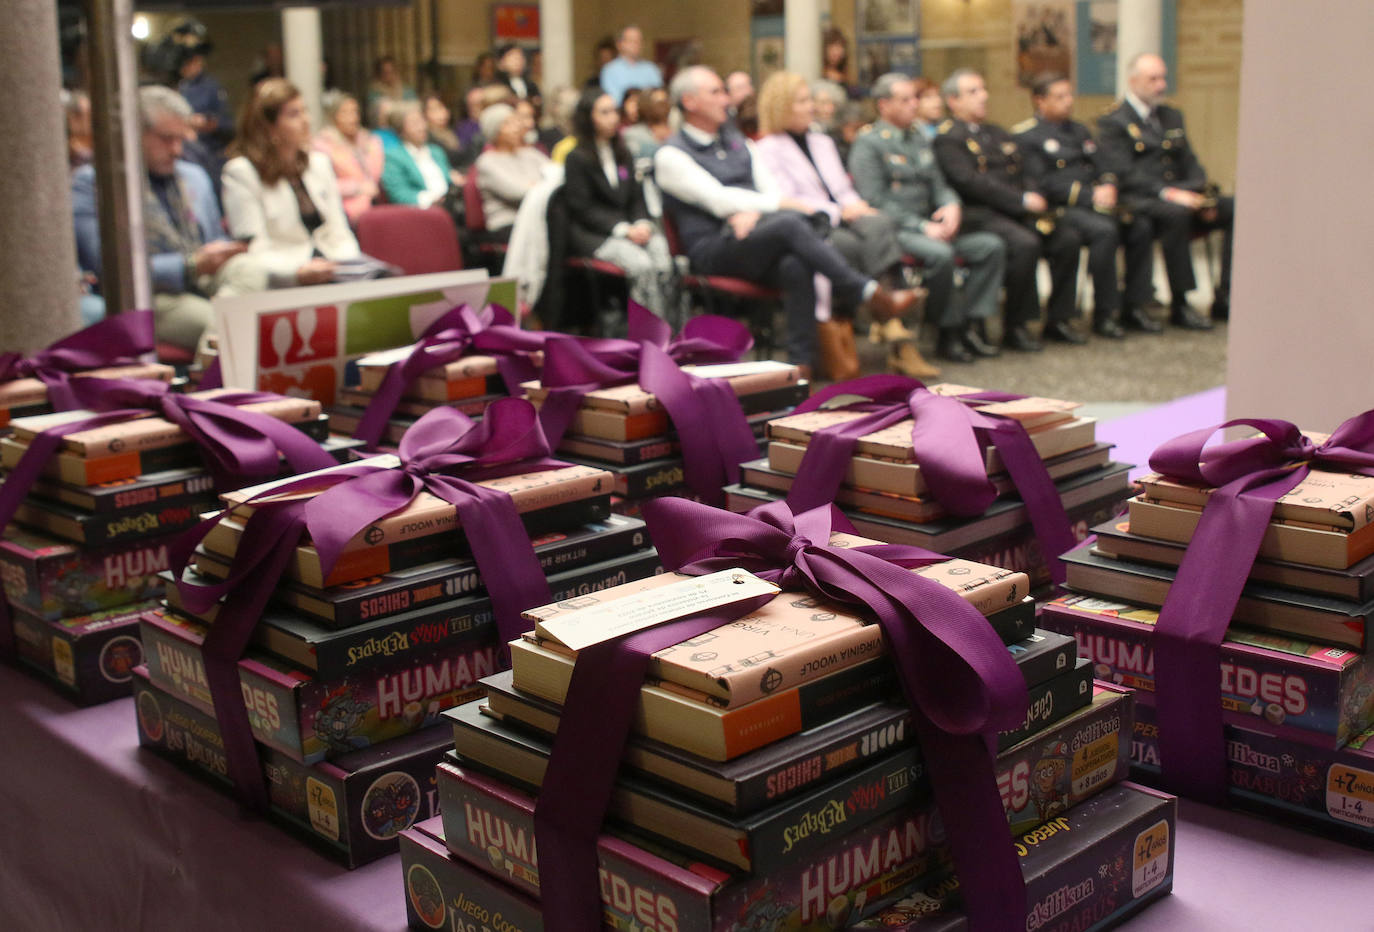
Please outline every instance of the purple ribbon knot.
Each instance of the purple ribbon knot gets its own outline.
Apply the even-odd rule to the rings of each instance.
[[[1016,419],[980,412],[979,405],[1027,397],[1008,393],[982,392],[956,397],[937,395],[916,379],[893,375],[873,375],[834,385],[817,393],[795,409],[798,414],[818,410],[834,399],[856,397],[841,409],[866,411],[865,416],[817,431],[811,438],[786,499],[794,509],[802,510],[835,500],[860,437],[910,419],[913,449],[933,498],[951,514],[968,517],[982,514],[997,498],[997,490],[987,474],[984,449],[989,441],[995,446],[1024,504],[1054,582],[1064,582],[1064,566],[1059,556],[1074,546],[1077,541],[1054,483],[1023,426]]]
[[[994,777],[995,732],[1016,727],[1025,719],[1027,697],[1026,683],[1011,655],[982,615],[952,590],[908,570],[948,559],[919,548],[882,544],[849,548],[827,545],[836,526],[848,530],[844,517],[830,505],[795,514],[785,502],[775,502],[739,516],[677,497],[646,502],[644,513],[666,569],[695,576],[739,567],[788,590],[798,589],[857,608],[880,623],[915,722],[965,894],[972,929],[1019,929],[1025,921],[1025,892],[1019,864],[1008,838],[1007,819]],[[548,929],[599,929],[600,916],[595,847],[652,653],[717,628],[760,608],[772,598],[765,596],[603,642],[579,651],[535,811],[542,908]]]
[[[469,305],[463,304],[447,312],[432,323],[423,333],[406,359],[391,366],[359,423],[355,436],[365,442],[369,448],[375,448],[384,433],[387,424],[404,394],[424,372],[447,364],[474,352],[494,356],[508,392],[515,397],[521,395],[521,382],[533,380],[537,375],[528,355],[542,350],[550,333],[524,330],[516,326],[513,316],[503,307],[489,304],[480,311],[473,311]]]
[[[753,337],[742,323],[715,315],[702,315],[689,320],[678,337],[673,338],[670,325],[636,303],[630,302],[628,317],[629,339],[579,339],[551,334],[546,347],[541,386],[549,390],[539,411],[549,442],[557,449],[587,393],[603,388],[634,383],[655,396],[671,420],[680,438],[686,483],[703,501],[723,502],[722,486],[739,480],[739,463],[757,457],[758,446],[738,399],[726,380],[703,379],[682,370],[680,366],[736,362],[753,347]]]
[[[38,378],[47,387],[49,402],[55,410],[64,411],[82,407],[71,390],[71,375],[85,370],[139,362],[137,357],[154,351],[154,324],[152,310],[126,312],[103,320],[66,337],[27,357],[15,352],[0,353],[0,383],[23,378]]]
[[[1278,500],[1300,484],[1315,465],[1374,476],[1374,411],[1366,411],[1342,423],[1323,444],[1315,444],[1292,423],[1277,419],[1237,419],[1186,433],[1162,444],[1151,456],[1150,467],[1170,480],[1213,488],[1159,614],[1153,635],[1161,768],[1165,783],[1174,791],[1217,805],[1225,805],[1228,785],[1219,673],[1221,646]],[[1260,431],[1260,436],[1206,446],[1216,431],[1243,425]]]
[[[510,495],[477,484],[480,480],[560,468],[568,465],[551,459],[534,407],[522,399],[503,399],[493,403],[479,423],[452,409],[439,407],[420,418],[403,436],[400,447],[401,469],[362,462],[311,474],[273,487],[204,522],[179,540],[171,561],[183,602],[193,613],[203,613],[223,599],[204,645],[207,678],[225,747],[230,776],[244,801],[261,811],[267,806],[267,796],[246,710],[239,691],[237,665],[266,604],[304,534],[309,533],[327,577],[352,538],[374,522],[404,508],[424,490],[454,505],[492,603],[500,645],[517,638],[523,629],[520,612],[553,600],[542,569]],[[183,574],[196,546],[220,519],[251,508],[226,579],[208,585],[188,583]],[[314,492],[308,499],[288,496]]]

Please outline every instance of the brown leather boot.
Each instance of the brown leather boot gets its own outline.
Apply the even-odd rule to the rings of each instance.
[[[836,382],[845,381],[855,378],[860,374],[860,369],[851,321],[847,320],[832,319],[817,322],[818,350],[821,369],[826,378]]]
[[[890,370],[899,374],[918,379],[934,378],[940,374],[940,369],[923,358],[913,342],[905,341],[894,345],[889,356],[888,365]]]
[[[869,298],[865,305],[876,321],[884,321],[914,313],[919,309],[928,293],[926,289],[919,287],[892,291],[880,285]]]

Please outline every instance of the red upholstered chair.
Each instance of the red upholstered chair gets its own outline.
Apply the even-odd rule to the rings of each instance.
[[[470,250],[478,262],[494,274],[500,274],[507,248],[505,243],[491,241],[486,239],[487,229],[481,194],[476,181],[477,172],[474,166],[467,174],[463,188],[464,216]]]
[[[174,344],[158,341],[155,347],[156,356],[158,362],[176,367],[181,374],[195,359],[195,352]]]
[[[774,312],[781,302],[782,294],[780,290],[735,277],[693,273],[689,272],[681,278],[683,288],[700,296],[708,312],[744,317],[756,339],[756,347],[764,359],[772,356],[774,342]],[[675,225],[666,209],[661,218],[666,239],[673,257],[685,256]],[[743,313],[729,314],[729,309],[740,308]]]
[[[450,214],[441,207],[420,208],[412,206],[385,205],[371,207],[358,218],[357,237],[361,250],[368,255],[399,267],[408,275],[458,270],[464,267],[455,224]]]

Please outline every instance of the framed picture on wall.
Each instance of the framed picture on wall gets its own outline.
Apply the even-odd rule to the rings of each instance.
[[[1110,96],[1117,94],[1116,82],[1119,0],[1078,0],[1076,21],[1077,41],[1077,59],[1076,63],[1077,93]],[[1176,0],[1162,0],[1160,7],[1160,32],[1162,48],[1158,51],[1164,58],[1169,70],[1169,93],[1175,90],[1174,82],[1176,50]]]
[[[859,86],[866,88],[871,87],[878,77],[891,70],[891,43],[884,39],[861,39],[857,45],[857,72]]]
[[[1029,87],[1037,75],[1048,72],[1055,72],[1072,76],[1074,72],[1074,53],[1076,41],[1075,20],[1075,3],[1071,0],[1015,0],[1012,7],[1014,56],[1017,66],[1017,83],[1023,87]]]
[[[491,30],[493,47],[508,43],[516,43],[527,46],[538,45],[540,38],[540,12],[538,3],[496,3],[491,6]]]
[[[855,13],[855,30],[860,37],[893,37],[897,36],[914,37],[919,28],[919,0],[856,0]]]

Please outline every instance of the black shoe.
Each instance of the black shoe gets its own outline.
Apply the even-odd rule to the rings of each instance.
[[[1213,322],[1224,321],[1229,320],[1229,296],[1222,294],[1218,294],[1215,298],[1212,306],[1210,310],[1210,317]]]
[[[1137,330],[1148,333],[1159,333],[1163,332],[1163,326],[1142,308],[1130,308],[1125,311],[1124,324],[1126,328]]]
[[[1173,326],[1193,330],[1210,330],[1213,326],[1211,322],[1199,314],[1186,304],[1174,305],[1171,310],[1170,321]]]
[[[1087,344],[1087,338],[1076,330],[1067,321],[1052,321],[1046,324],[1042,333],[1042,339],[1077,345]]]
[[[1124,329],[1114,316],[1098,320],[1094,324],[1093,329],[1096,334],[1103,337],[1111,339],[1123,339],[1125,335]]]
[[[1000,356],[1000,349],[987,341],[979,325],[970,325],[962,335],[962,340],[967,349],[977,356],[990,358]]]
[[[957,329],[949,328],[940,331],[936,352],[938,358],[952,362],[965,363],[974,361],[974,357],[965,344],[963,336]]]
[[[1010,349],[1022,352],[1035,352],[1043,349],[1042,344],[1026,329],[1025,325],[1019,324],[1009,328],[1004,336],[1004,346]]]

